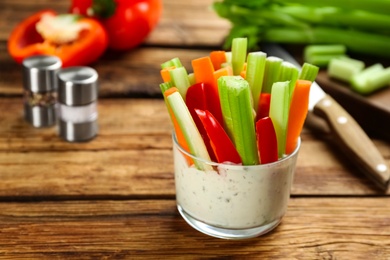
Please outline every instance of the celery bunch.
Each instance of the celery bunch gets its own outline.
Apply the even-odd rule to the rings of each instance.
[[[233,38],[242,37],[248,37],[248,48],[255,48],[261,42],[271,42],[301,44],[340,44],[345,45],[348,51],[378,56],[390,57],[390,49],[387,45],[390,41],[390,0],[357,0],[353,1],[343,0],[327,0],[321,1],[299,0],[222,0],[213,4],[214,11],[221,17],[229,20],[232,24],[232,28],[225,42],[225,48],[230,48],[230,44]]]

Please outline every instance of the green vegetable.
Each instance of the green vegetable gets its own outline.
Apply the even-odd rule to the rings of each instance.
[[[272,120],[275,130],[277,138],[278,148],[278,155],[280,159],[285,153],[287,133],[290,97],[289,82],[285,81],[286,82],[277,82],[273,84],[272,88],[270,106],[269,116]]]
[[[305,61],[313,65],[315,65],[321,67],[326,67],[329,63],[331,59],[336,58],[343,56],[346,56],[346,49],[345,45],[341,45],[339,44],[337,45],[309,45],[304,48],[304,61]]]
[[[218,79],[218,87],[221,103],[222,112],[225,124],[226,131],[233,142],[241,158],[244,165],[253,165],[259,163],[256,140],[253,110],[250,100],[251,100],[251,94],[248,82],[239,76],[223,76]]]
[[[282,63],[283,61],[282,59],[278,57],[271,56],[266,58],[266,63],[265,67],[264,76],[262,90],[263,93],[271,93],[272,84],[278,81]]]
[[[170,73],[171,78],[173,86],[175,86],[179,91],[184,100],[185,100],[187,90],[190,86],[191,84],[189,79],[188,74],[185,68],[186,67],[177,67],[169,71]]]
[[[232,49],[231,54],[232,52],[231,62],[233,71],[233,75],[240,75],[240,74],[243,69],[247,54],[247,38],[234,38],[232,44]]]
[[[329,62],[328,69],[328,75],[333,78],[349,83],[352,77],[363,70],[365,66],[364,62],[354,59],[343,57],[341,58],[337,58],[333,59]]]
[[[289,81],[289,94],[291,97],[294,90],[295,85],[299,75],[299,69],[294,65],[289,62],[285,61],[283,61],[281,65],[280,73],[278,81],[280,82]]]
[[[262,52],[252,52],[248,54],[247,60],[246,79],[248,82],[251,89],[253,100],[253,107],[256,111],[258,107],[260,93],[261,93],[264,76],[265,67],[266,63],[266,53]]]
[[[201,136],[186,105],[182,97],[179,92],[175,92],[166,97],[167,102],[171,108],[174,115],[189,147],[191,154],[197,157],[205,160],[210,161],[210,158],[207,149]],[[206,164],[201,163],[199,160],[195,160],[195,164],[198,169],[203,170],[211,170],[212,168]]]
[[[232,23],[231,31],[226,39],[224,48],[228,48],[232,39],[238,37],[248,37],[248,49],[256,47],[262,42],[294,43],[305,44],[340,44],[345,45],[348,51],[356,52],[384,57],[390,57],[390,49],[387,45],[390,41],[390,1],[376,0],[357,0],[353,1],[347,0],[329,0],[323,1],[301,0],[272,0],[264,1],[222,0],[213,4],[213,9],[219,16],[228,20]]]
[[[381,64],[377,63],[368,67],[361,72],[354,75],[351,80],[351,85],[352,89],[361,94],[366,95],[371,93],[379,89],[390,85],[390,68],[385,69]]]
[[[313,82],[314,82],[317,76],[320,68],[312,64],[308,63],[305,62],[302,67],[299,77],[300,80],[307,80]]]
[[[165,62],[161,64],[161,67],[162,69],[170,67],[175,66],[176,68],[183,67],[183,66],[179,58],[177,56],[176,58],[172,58],[172,59]]]

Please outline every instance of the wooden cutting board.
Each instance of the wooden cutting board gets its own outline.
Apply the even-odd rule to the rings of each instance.
[[[385,88],[378,91],[367,96],[363,96],[351,90],[349,86],[343,83],[330,78],[327,74],[325,70],[319,72],[319,74],[316,80],[323,90],[329,94],[352,115],[355,119],[367,133],[370,136],[390,141],[390,87]]]

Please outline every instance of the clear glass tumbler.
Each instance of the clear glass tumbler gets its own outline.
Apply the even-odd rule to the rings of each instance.
[[[173,133],[173,150],[177,208],[181,215],[187,223],[197,230],[211,236],[227,239],[242,239],[256,237],[271,231],[280,223],[286,211],[295,169],[297,157],[300,146],[300,140],[293,153],[273,163],[247,166],[215,163],[195,157],[181,148]],[[196,165],[203,164],[207,170],[198,170],[193,162],[197,162]]]

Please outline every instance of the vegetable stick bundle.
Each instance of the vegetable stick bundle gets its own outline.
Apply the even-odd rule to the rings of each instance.
[[[188,73],[177,57],[161,64],[161,75],[164,82],[160,85],[175,131],[178,142],[182,147],[194,156],[210,161],[248,165],[271,163],[293,152],[296,147],[307,113],[310,87],[318,73],[318,67],[305,63],[301,71],[290,63],[276,57],[268,56],[262,51],[247,53],[247,38],[234,38],[232,44],[231,52],[219,51],[214,51],[208,56],[192,60],[193,73]],[[204,165],[196,165],[201,170]]]

